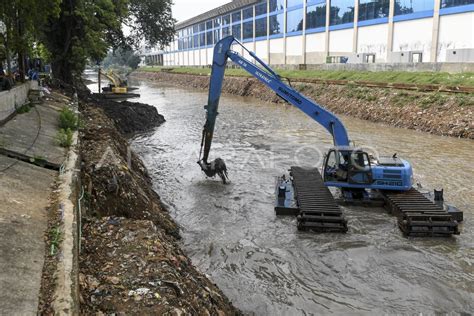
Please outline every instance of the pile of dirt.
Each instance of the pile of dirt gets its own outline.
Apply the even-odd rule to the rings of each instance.
[[[148,219],[154,221],[169,233],[178,236],[178,228],[169,215],[161,205],[160,198],[151,187],[151,181],[146,169],[139,157],[131,150],[127,141],[116,129],[113,121],[107,117],[102,109],[92,105],[83,107],[81,111],[84,127],[81,131],[80,137],[82,166],[81,171],[81,176],[91,211],[91,215],[100,216],[119,216],[143,220]]]
[[[119,120],[113,120],[107,116],[104,106],[82,101],[80,106],[83,125],[80,133],[81,171],[81,179],[85,191],[80,262],[81,314],[99,313],[114,314],[158,314],[167,313],[179,315],[184,314],[237,314],[238,312],[218,288],[193,266],[177,244],[179,233],[178,227],[161,203],[158,195],[153,191],[151,181],[146,169],[137,155],[131,150],[127,141],[117,128],[123,124],[127,125],[127,118],[131,121],[127,134],[137,132],[134,128],[137,117],[124,116]]]
[[[293,87],[335,113],[386,124],[397,127],[407,128],[442,135],[474,139],[474,94],[452,94],[432,92],[423,92],[371,87],[371,88],[348,85],[347,86],[326,84],[300,83],[294,82]],[[260,82],[253,78],[235,77],[226,77],[223,83],[222,91],[229,94],[254,97],[267,102],[282,103],[282,99]],[[207,90],[209,86],[209,77],[205,76],[159,72],[136,72],[132,75],[138,78],[167,83],[185,87]]]
[[[165,122],[164,116],[160,115],[155,107],[143,103],[124,101],[120,102],[116,102],[108,100],[100,100],[102,101],[97,101],[100,106],[105,112],[109,118],[113,119],[118,130],[123,134],[128,135],[147,131]]]
[[[164,117],[158,113],[156,107],[143,103],[126,101],[126,100],[119,102],[95,97],[83,82],[74,89],[83,103],[93,105],[104,110],[108,117],[113,120],[118,131],[126,136],[131,136],[134,134],[149,131],[165,122]]]

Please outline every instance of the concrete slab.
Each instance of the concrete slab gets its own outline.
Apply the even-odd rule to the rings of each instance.
[[[47,211],[48,201],[51,191],[51,185],[56,177],[57,172],[5,157],[0,155],[0,171],[11,165],[11,167],[0,173],[0,293],[0,315],[37,315],[38,297],[40,289],[42,271],[44,260],[44,234],[47,228]]]
[[[27,113],[19,114],[0,128],[0,147],[4,148],[8,150],[33,157],[45,159],[50,162],[60,165],[63,163],[65,155],[65,149],[57,145],[56,138],[58,127],[58,122],[59,112],[56,105],[45,103],[37,105]]]

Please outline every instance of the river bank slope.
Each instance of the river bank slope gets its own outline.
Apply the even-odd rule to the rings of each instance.
[[[371,87],[359,87],[351,85],[344,86],[340,85],[305,83],[293,83],[294,88],[335,113],[386,124],[392,126],[412,129],[439,135],[474,139],[474,94],[453,94],[434,92],[423,92]],[[267,102],[280,103],[285,102],[272,91],[255,79],[243,77],[226,77],[223,84],[223,93],[241,96],[251,96]],[[205,76],[162,72],[145,72],[135,71],[132,76],[138,79],[142,79],[198,89],[207,90],[209,86],[209,77]]]
[[[198,271],[180,248],[178,227],[162,204],[158,195],[153,191],[148,173],[139,157],[129,148],[129,144],[124,135],[151,129],[161,124],[165,119],[151,106],[132,103],[120,104],[102,103],[91,99],[87,96],[81,96],[80,109],[83,125],[80,132],[81,156],[81,178],[84,189],[85,208],[83,212],[79,279],[81,295],[81,313],[156,314],[169,314],[173,315],[190,314],[231,315],[239,313],[220,290],[203,274]]]

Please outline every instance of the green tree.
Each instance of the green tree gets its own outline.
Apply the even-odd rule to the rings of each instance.
[[[126,47],[124,48],[119,48],[114,51],[110,51],[107,55],[103,62],[103,66],[106,68],[116,65],[121,66],[125,66],[135,70],[138,66],[141,60],[140,56],[135,54],[131,47]]]
[[[57,17],[59,13],[59,4],[61,0],[11,0],[0,2],[0,20],[4,25],[4,31],[2,35],[2,39],[4,50],[4,54],[7,60],[8,67],[10,67],[10,53],[12,52],[17,56],[20,74],[24,74],[25,69],[24,60],[26,54],[32,51],[34,43],[42,36],[41,29],[49,19]]]
[[[67,83],[73,83],[74,75],[79,75],[84,69],[88,59],[94,61],[100,61],[105,57],[109,48],[123,47],[128,45],[137,46],[141,44],[164,46],[172,40],[174,35],[174,20],[171,15],[171,0],[62,0],[60,6],[60,13],[57,18],[51,18],[44,29],[44,41],[52,56],[52,68],[54,77],[58,78]],[[127,26],[129,33],[125,34],[122,26]]]

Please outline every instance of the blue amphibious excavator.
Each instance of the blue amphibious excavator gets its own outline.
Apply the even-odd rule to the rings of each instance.
[[[301,110],[325,128],[333,138],[334,147],[329,150],[325,157],[321,175],[317,169],[304,169],[300,167],[291,167],[289,176],[277,177],[275,210],[278,215],[297,215],[298,230],[308,229],[320,232],[345,232],[349,229],[340,207],[327,187],[335,187],[340,188],[343,203],[369,205],[373,202],[379,206],[383,205],[398,216],[399,226],[405,235],[422,236],[448,236],[459,234],[458,221],[462,221],[462,213],[456,210],[450,213],[442,201],[442,192],[436,192],[437,202],[413,188],[413,174],[411,165],[406,161],[395,156],[376,158],[359,147],[351,146],[346,129],[338,117],[320,105],[302,95],[282,81],[279,75],[231,35],[215,44],[209,91],[208,103],[205,107],[207,114],[202,136],[200,157],[198,163],[205,174],[209,177],[219,176],[225,184],[228,180],[227,167],[223,160],[219,158],[208,162],[218,110],[225,70],[228,58],[276,93],[281,98]],[[256,62],[251,62],[232,49],[233,45],[242,47]]]

